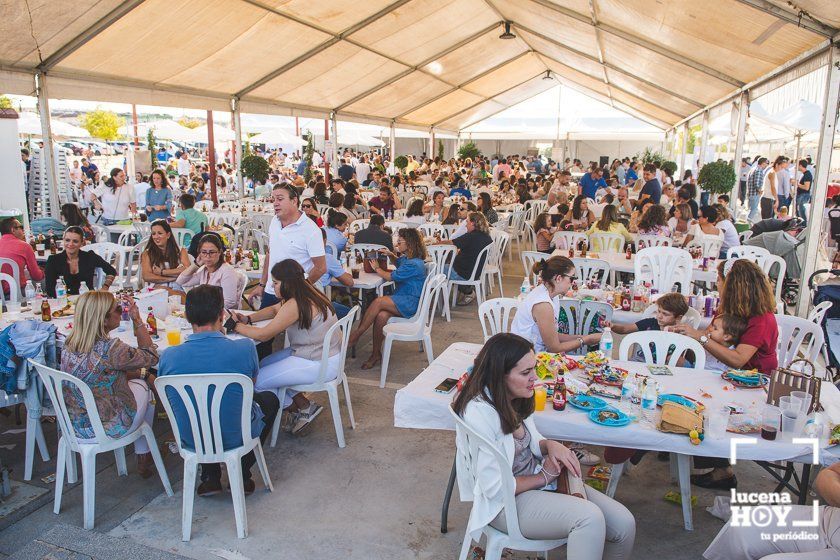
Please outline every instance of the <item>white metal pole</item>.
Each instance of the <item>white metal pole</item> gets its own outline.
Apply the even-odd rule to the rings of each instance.
[[[796,314],[800,317],[806,317],[810,306],[810,294],[806,287],[807,281],[816,269],[819,246],[821,241],[821,233],[825,204],[838,109],[840,102],[840,45],[831,45],[823,107],[822,118],[814,181],[812,185],[812,196],[806,241],[805,257],[803,265]]]
[[[331,118],[330,120],[332,128],[332,132],[331,136],[333,140],[333,148],[332,160],[335,166],[335,172],[337,178],[337,171],[341,164],[338,157],[338,141],[337,120],[337,116],[335,112],[332,112]]]
[[[686,153],[688,144],[688,135],[689,131],[687,122],[683,124],[683,139],[680,157],[680,172],[681,176],[684,175],[686,167],[685,164]]]
[[[58,219],[60,215],[59,190],[58,180],[59,175],[52,135],[46,74],[38,71],[35,75],[35,83],[38,109],[39,109],[44,147],[42,151],[46,172],[46,187],[49,193],[50,213],[52,217]]]
[[[740,167],[743,156],[744,145],[746,129],[746,117],[747,119],[749,92],[742,92],[739,99],[738,127],[736,133],[736,143],[733,163],[736,174],[735,187],[734,185],[735,196],[730,196],[730,206],[734,213],[737,206],[737,200],[740,193]],[[746,192],[744,203],[747,203]]]
[[[392,167],[394,164],[394,159],[396,158],[395,129],[395,121],[392,120],[390,125],[389,140],[389,160]]]
[[[235,97],[231,99],[231,104],[233,115],[233,123],[235,135],[236,169],[236,175],[237,187],[240,199],[244,199],[244,181],[242,173],[242,160],[243,156],[241,119],[240,100]]]
[[[795,136],[796,138],[796,142],[795,153],[792,166],[794,170],[793,174],[794,180],[794,185],[791,185],[790,189],[791,195],[791,202],[789,210],[790,215],[794,216],[798,215],[796,211],[797,207],[796,201],[798,178],[798,163],[800,155],[800,143],[803,135],[803,131],[798,130]]]

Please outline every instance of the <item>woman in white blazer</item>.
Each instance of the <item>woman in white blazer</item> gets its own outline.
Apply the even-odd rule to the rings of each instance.
[[[577,560],[620,559],[630,558],[635,538],[635,519],[626,507],[590,487],[586,487],[587,500],[543,489],[554,482],[563,467],[580,476],[580,465],[574,453],[559,442],[543,438],[534,424],[535,353],[529,341],[515,334],[501,333],[489,339],[475,360],[473,370],[461,392],[455,398],[453,408],[473,430],[491,442],[510,461],[510,471],[500,472],[498,463],[490,453],[479,451],[476,468],[477,475],[474,486],[462,475],[466,470],[459,464],[459,489],[462,499],[474,501],[467,531],[477,539],[482,528],[488,524],[501,531],[508,530],[503,509],[502,477],[514,476],[517,514],[521,532],[526,538],[546,540],[568,538],[568,557]]]

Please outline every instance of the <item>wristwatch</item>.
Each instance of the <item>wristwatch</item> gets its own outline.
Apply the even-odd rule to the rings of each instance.
[[[700,336],[699,341],[701,345],[701,346],[705,346],[709,341],[710,340],[708,336],[704,334]]]

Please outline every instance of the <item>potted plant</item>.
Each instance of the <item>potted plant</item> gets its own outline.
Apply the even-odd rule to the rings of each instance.
[[[408,158],[404,155],[400,155],[395,158],[394,163],[395,168],[399,170],[404,173],[406,168],[408,164]]]
[[[314,136],[311,131],[307,131],[304,136],[307,142],[304,152],[304,159],[305,163],[304,172],[304,181],[308,184],[313,177],[312,165],[314,152],[314,141],[313,143]]]
[[[662,171],[668,174],[673,177],[673,174],[676,173],[678,167],[676,162],[672,161],[664,161],[661,165]]]
[[[270,167],[267,161],[261,156],[253,154],[249,154],[243,157],[241,164],[243,176],[247,177],[253,182],[254,196],[256,196],[256,183],[264,183],[269,179]]]
[[[660,168],[664,160],[664,158],[660,152],[651,150],[648,146],[642,153],[637,154],[637,156],[642,163],[642,165],[646,165],[652,163],[659,164]]]
[[[698,186],[703,190],[707,201],[709,194],[727,194],[732,190],[737,178],[736,172],[731,164],[720,160],[708,163],[701,168],[697,180]]]
[[[459,158],[464,159],[468,158],[473,159],[481,155],[481,151],[478,148],[474,142],[470,141],[461,146],[458,152]]]

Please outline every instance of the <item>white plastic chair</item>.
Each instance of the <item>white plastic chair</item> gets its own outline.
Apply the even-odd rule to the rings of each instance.
[[[770,251],[765,248],[757,246],[741,245],[739,246],[731,247],[727,250],[726,259],[746,259],[757,263],[762,258],[771,255]]]
[[[252,233],[253,237],[257,244],[259,254],[265,255],[269,245],[268,236],[266,232],[267,230],[263,231],[253,230]]]
[[[177,245],[182,248],[188,248],[193,233],[190,229],[182,228],[173,228],[172,230],[176,240]]]
[[[364,258],[366,252],[372,251],[377,252],[381,249],[387,249],[384,245],[369,243],[356,243],[352,245],[348,243],[345,248],[350,251],[351,259],[356,259],[359,257]]]
[[[527,539],[522,535],[518,520],[515,497],[515,482],[508,459],[491,443],[472,429],[450,407],[450,412],[455,421],[456,431],[456,461],[459,479],[463,481],[462,486],[474,488],[478,473],[480,454],[488,454],[496,464],[501,476],[501,494],[503,498],[503,506],[507,527],[507,534],[487,525],[481,529],[487,540],[485,556],[486,560],[500,560],[504,548],[526,551],[544,552],[548,559],[548,551],[566,545],[567,539],[547,540],[537,540]],[[472,544],[472,536],[466,531],[458,560],[467,560]]]
[[[833,303],[828,301],[823,301],[815,306],[808,314],[808,320],[814,322],[821,330],[824,318],[828,310],[832,307]],[[824,344],[822,348],[822,353],[825,365],[829,365],[828,345]]]
[[[111,240],[110,233],[107,227],[97,224],[90,224],[92,229],[94,232],[94,238],[95,242],[106,242]]]
[[[543,259],[548,259],[552,255],[537,251],[521,251],[521,258],[525,275],[529,278],[532,285],[533,286],[537,285],[538,275],[533,273],[533,265]]]
[[[774,314],[778,326],[777,353],[779,367],[788,367],[793,360],[797,359],[801,349],[803,356],[814,363],[824,345],[824,336],[822,328],[811,320],[789,315]]]
[[[433,223],[425,223],[418,226],[417,230],[418,229],[423,236],[428,238],[433,237],[437,234],[440,234],[443,239],[443,235],[441,231],[441,225]]]
[[[699,238],[694,238],[687,247],[700,247],[704,257],[713,258],[718,258],[723,242],[723,237],[717,237],[704,235]]]
[[[56,416],[61,432],[58,446],[55,487],[54,513],[58,514],[60,510],[65,473],[68,467],[67,460],[72,461],[71,471],[75,472],[75,458],[72,453],[78,453],[82,460],[84,528],[89,530],[94,528],[95,505],[96,455],[114,450],[118,475],[127,476],[127,470],[124,448],[141,437],[145,437],[161,480],[168,496],[173,496],[171,485],[151,426],[144,423],[136,430],[120,438],[113,438],[107,435],[103,426],[92,391],[88,385],[76,377],[38,363],[30,359],[30,364],[35,367],[55,410]],[[95,435],[92,439],[80,440],[76,435],[65,400],[63,389],[68,386],[72,387],[81,395],[88,418]]]
[[[436,271],[443,273],[450,268],[457,251],[456,247],[452,245],[433,245],[427,247],[427,253],[432,262],[436,264]],[[451,315],[448,297],[444,297],[441,302],[442,304],[442,315],[445,315],[447,322],[451,322]]]
[[[319,374],[317,380],[310,384],[296,385],[282,388],[277,392],[282,407],[285,400],[285,394],[287,390],[293,390],[299,392],[308,392],[325,391],[328,395],[339,448],[345,448],[345,441],[338,395],[338,386],[343,385],[345,399],[352,430],[355,429],[355,423],[347,378],[345,370],[345,364],[351,325],[355,316],[359,311],[359,306],[354,306],[345,317],[337,321],[328,331],[325,338]],[[325,380],[330,357],[329,352],[333,336],[341,336],[341,346],[337,377],[332,380]],[[271,447],[275,446],[281,424],[282,413],[278,412],[272,431],[271,440]]]
[[[512,260],[512,241],[516,240],[517,246],[517,250],[521,252],[522,248],[521,240],[525,232],[525,224],[527,220],[527,213],[524,211],[516,211],[512,212],[503,229],[509,233],[511,237],[511,243],[508,244],[508,252],[509,260]]]
[[[13,276],[4,272],[0,274],[0,287],[4,281],[9,285],[9,294],[8,301],[2,289],[0,289],[0,303],[5,303],[6,301],[17,302],[21,299],[21,292],[19,284],[18,286],[17,276]]]
[[[347,231],[354,234],[363,229],[367,228],[371,219],[357,219],[349,224]]]
[[[624,250],[625,241],[623,236],[615,233],[597,232],[589,236],[590,248],[592,251],[609,253],[622,253]]]
[[[653,287],[657,289],[659,293],[667,293],[672,291],[675,284],[680,283],[680,293],[687,296],[690,292],[692,269],[692,260],[688,251],[678,248],[663,246],[658,247],[648,247],[641,250],[636,254],[634,265],[635,284],[639,285],[646,280],[651,281]]]
[[[739,239],[741,244],[743,245],[745,241],[752,237],[753,234],[751,230],[746,230],[738,234]]]
[[[138,233],[140,239],[151,236],[151,222],[133,222],[133,226],[134,230]]]
[[[500,296],[504,297],[503,290],[503,263],[502,258],[511,240],[510,234],[504,231],[493,228],[489,231],[493,242],[488,261],[482,271],[482,275],[489,280],[489,288],[488,293],[492,292],[495,282],[495,278],[498,278],[500,292]]]
[[[585,232],[577,232],[559,231],[553,235],[551,244],[557,249],[563,250],[567,250],[572,247],[577,250],[581,242],[585,243],[588,248],[589,244],[589,240]]]
[[[597,280],[602,283],[606,283],[611,269],[609,262],[600,259],[584,258],[573,258],[572,260],[575,266],[578,278],[578,286],[585,286],[591,280]]]
[[[786,271],[786,261],[779,255],[768,254],[758,258],[757,264],[768,277],[771,281],[774,287],[774,295],[777,302],[781,301],[781,298]]]
[[[514,313],[518,306],[519,300],[512,298],[494,298],[486,301],[481,304],[478,310],[479,318],[481,323],[485,342],[492,336],[496,334],[510,332],[510,327]]]
[[[140,289],[144,284],[142,273],[141,258],[150,238],[146,238],[132,248],[128,254],[125,267],[126,275],[122,280],[132,284],[136,289]]]
[[[273,490],[259,436],[253,436],[251,432],[251,415],[254,389],[252,379],[242,374],[201,373],[158,377],[155,382],[159,397],[168,415],[180,456],[184,459],[182,518],[182,541],[190,541],[195,491],[195,481],[199,464],[225,463],[227,469],[233,502],[238,538],[247,537],[248,529],[241,461],[243,456],[253,450],[258,468],[265,484],[269,491]],[[222,396],[230,386],[239,386],[242,392],[241,411],[240,417],[242,445],[232,449],[223,449],[221,408]],[[182,445],[181,427],[176,420],[173,402],[175,394],[181,400],[180,405],[188,415],[194,450],[186,448]],[[233,422],[234,418],[225,418],[225,422]]]
[[[689,307],[686,313],[680,321],[680,323],[689,325],[696,329],[699,328],[702,318],[699,311],[691,307]],[[644,318],[654,318],[658,307],[655,303],[646,308],[643,314]]]
[[[636,237],[636,245],[638,250],[645,248],[664,246],[671,246],[673,242],[672,238],[663,235],[643,234],[638,234]]]
[[[483,282],[484,274],[483,270],[479,273],[479,268],[482,264],[486,265],[489,260],[489,255],[493,244],[491,243],[482,249],[479,253],[469,278],[464,280],[447,280],[448,284],[448,292],[451,292],[451,306],[455,306],[457,294],[457,286],[471,286],[475,289],[477,302],[479,306],[484,300],[484,293]]]
[[[442,274],[434,274],[426,278],[416,313],[411,318],[392,317],[383,328],[384,340],[381,367],[380,388],[384,388],[386,379],[393,341],[421,341],[430,366],[434,359],[431,335],[431,330],[435,315],[434,311],[441,291],[446,282],[446,276]]]
[[[631,356],[631,349],[635,344],[641,347],[645,363],[662,365],[677,366],[678,359],[688,350],[694,351],[695,359],[694,368],[698,370],[704,369],[706,354],[701,344],[697,341],[687,336],[676,333],[657,331],[639,331],[627,335],[623,338],[619,347],[619,360],[629,360]],[[654,360],[650,345],[654,346],[656,356]],[[668,351],[673,344],[674,350],[669,356]]]
[[[12,259],[8,258],[0,258],[0,269],[5,266],[10,267],[6,271],[6,273],[11,275],[15,279],[21,278],[20,269],[16,261]],[[22,287],[18,285],[17,295],[20,296]],[[0,297],[2,297],[2,290],[0,290]],[[16,299],[12,299],[12,301],[19,301]],[[17,280],[15,283],[17,284]]]
[[[121,280],[130,276],[126,271],[126,265],[133,247],[107,242],[102,243],[95,243],[83,246],[81,250],[93,252],[115,268],[117,272],[117,279]],[[95,280],[96,286],[89,286],[90,289],[99,289],[104,282],[105,274],[101,269],[96,269]]]

